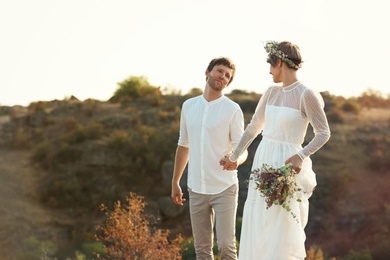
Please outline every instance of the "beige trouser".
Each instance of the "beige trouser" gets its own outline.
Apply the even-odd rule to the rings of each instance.
[[[214,258],[212,249],[213,245],[213,236],[214,220],[215,222],[215,226],[218,249],[222,260],[233,259],[237,259],[236,238],[235,236],[236,216],[238,200],[238,183],[237,183],[220,193],[213,195],[209,195],[196,193],[189,189],[189,199],[191,222],[194,239],[194,244],[197,260],[213,260]]]

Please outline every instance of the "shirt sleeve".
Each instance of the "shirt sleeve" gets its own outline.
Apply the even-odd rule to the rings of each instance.
[[[313,127],[314,135],[313,139],[300,151],[298,153],[302,160],[318,151],[330,138],[330,130],[329,126],[324,109],[324,102],[322,97],[320,94],[309,89],[306,89],[302,96],[301,103],[301,110],[304,116],[308,118],[310,123]]]
[[[229,158],[230,161],[237,161],[239,157],[249,146],[252,142],[263,129],[264,125],[264,117],[265,109],[268,98],[271,91],[270,87],[261,97],[257,106],[254,114],[250,122],[246,128],[242,136],[240,141],[234,151]]]
[[[186,103],[183,103],[180,120],[180,127],[179,136],[178,145],[188,148],[189,148],[189,144],[187,128],[185,113],[186,111]]]
[[[242,110],[239,107],[234,113],[233,117],[230,123],[230,133],[229,131],[232,147],[234,149],[236,148],[243,134],[244,130],[244,118]]]

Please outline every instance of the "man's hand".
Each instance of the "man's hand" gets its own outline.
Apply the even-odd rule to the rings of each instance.
[[[236,170],[238,167],[238,162],[233,162],[229,160],[229,155],[225,155],[224,158],[221,159],[219,163],[220,163],[221,166],[223,166],[223,170]]]
[[[183,198],[183,194],[180,185],[176,184],[174,185],[173,183],[172,188],[171,197],[176,205],[183,206],[183,204],[186,200],[187,199]]]

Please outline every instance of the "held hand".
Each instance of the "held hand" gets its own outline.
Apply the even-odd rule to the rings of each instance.
[[[225,155],[225,157],[220,160],[220,165],[223,166],[223,170],[236,170],[238,168],[238,164],[237,162],[233,162],[229,160],[229,155]]]
[[[298,154],[296,154],[294,155],[285,161],[285,164],[290,164],[288,163],[292,164],[292,165],[294,169],[297,174],[301,171],[302,164],[303,162],[301,158]]]
[[[181,189],[179,185],[178,184],[176,185],[172,185],[172,188],[171,197],[173,201],[176,205],[183,206],[183,204],[186,200],[187,199],[183,198],[183,194]]]

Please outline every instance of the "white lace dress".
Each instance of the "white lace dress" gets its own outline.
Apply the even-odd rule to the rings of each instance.
[[[307,192],[300,194],[302,202],[291,201],[290,205],[293,212],[298,216],[294,219],[291,214],[280,206],[273,206],[267,209],[264,197],[260,196],[260,192],[255,189],[255,184],[251,181],[248,188],[248,193],[244,208],[239,253],[239,260],[271,260],[304,259],[306,255],[305,244],[306,235],[304,231],[308,218],[309,204],[308,200],[316,184],[316,176],[312,169],[312,163],[309,157],[326,143],[330,137],[330,131],[324,111],[324,103],[320,94],[311,90],[298,81],[288,87],[274,86],[269,88],[261,98],[251,121],[248,125],[241,140],[230,159],[235,161],[243,151],[247,149],[256,136],[262,131],[262,139],[256,151],[253,162],[252,169],[258,168],[264,163],[280,168],[288,158],[297,153],[304,159],[301,172],[296,177],[297,183]],[[316,135],[303,149],[302,145],[309,122],[313,128]]]

